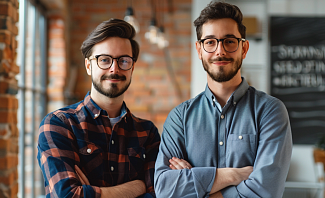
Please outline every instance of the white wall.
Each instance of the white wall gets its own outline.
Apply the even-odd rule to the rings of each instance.
[[[257,41],[251,37],[246,37],[250,42],[250,48],[246,58],[243,62],[242,69],[242,74],[248,81],[255,88],[269,93],[269,61],[268,50],[269,46],[268,33],[268,21],[270,16],[325,16],[325,0],[247,0],[228,0],[225,1],[237,5],[241,10],[244,16],[254,16],[258,18],[262,41]],[[194,26],[193,25],[192,34],[192,68],[191,97],[194,97],[205,89],[206,81],[206,73],[203,68],[201,61],[198,58],[195,48],[196,34]],[[201,11],[211,0],[193,0],[192,15],[192,22],[198,17]]]
[[[191,69],[191,97],[194,97],[204,90],[207,82],[206,76],[206,72],[204,70],[201,62],[198,56],[197,52],[195,48],[195,43],[197,40],[196,33],[194,25],[193,24],[192,26],[192,44],[191,55],[192,53],[191,60],[192,64]],[[196,18],[200,15],[201,10],[205,8],[210,1],[211,0],[193,0],[192,9],[192,25]]]

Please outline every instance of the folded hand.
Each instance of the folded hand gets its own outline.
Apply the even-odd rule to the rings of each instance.
[[[176,158],[177,157],[173,157],[173,158],[169,160],[170,164],[169,167],[174,170],[186,169],[190,169],[192,168],[191,164],[186,161],[187,160]]]

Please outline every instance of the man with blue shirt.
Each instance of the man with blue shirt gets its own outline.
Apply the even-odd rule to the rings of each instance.
[[[284,185],[288,171],[291,156],[292,144],[291,130],[287,112],[283,103],[277,99],[253,88],[241,76],[240,72],[242,61],[246,56],[250,44],[245,38],[245,27],[242,23],[242,14],[237,6],[220,2],[211,2],[194,22],[197,34],[196,48],[200,59],[207,74],[207,85],[205,91],[194,98],[184,102],[172,110],[165,121],[163,133],[155,168],[155,190],[157,197],[200,197],[214,197],[235,198],[240,197],[253,198],[257,197],[270,198],[281,198],[284,191]]]

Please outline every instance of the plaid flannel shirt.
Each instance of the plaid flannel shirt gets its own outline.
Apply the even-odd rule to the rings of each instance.
[[[45,181],[46,197],[101,197],[101,191],[99,187],[109,187],[139,179],[144,181],[148,193],[155,197],[153,185],[154,181],[154,169],[160,141],[160,136],[156,127],[152,122],[138,118],[132,115],[124,103],[121,112],[121,119],[112,127],[109,120],[107,112],[99,107],[91,98],[88,92],[83,101],[73,105],[60,109],[49,114],[42,120],[39,130],[38,151],[38,161],[42,171]],[[91,185],[82,185],[74,169],[74,165],[78,165],[85,174]]]

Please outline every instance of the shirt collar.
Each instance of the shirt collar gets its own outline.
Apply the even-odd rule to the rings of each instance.
[[[242,81],[235,91],[232,94],[229,98],[228,101],[231,101],[235,106],[237,103],[241,98],[247,91],[249,87],[249,86],[246,80],[242,77]],[[219,104],[213,93],[211,91],[207,84],[206,86],[205,93],[205,94],[207,98],[211,103],[212,105],[216,105]],[[221,107],[220,104],[219,106]]]
[[[94,120],[95,119],[100,115],[103,115],[108,116],[108,114],[106,110],[100,108],[92,99],[90,95],[90,92],[88,92],[85,97],[84,100],[84,104],[88,109],[90,113]],[[123,100],[123,104],[122,104],[120,117],[122,117],[126,115],[129,111],[127,107],[126,106],[125,102]]]

